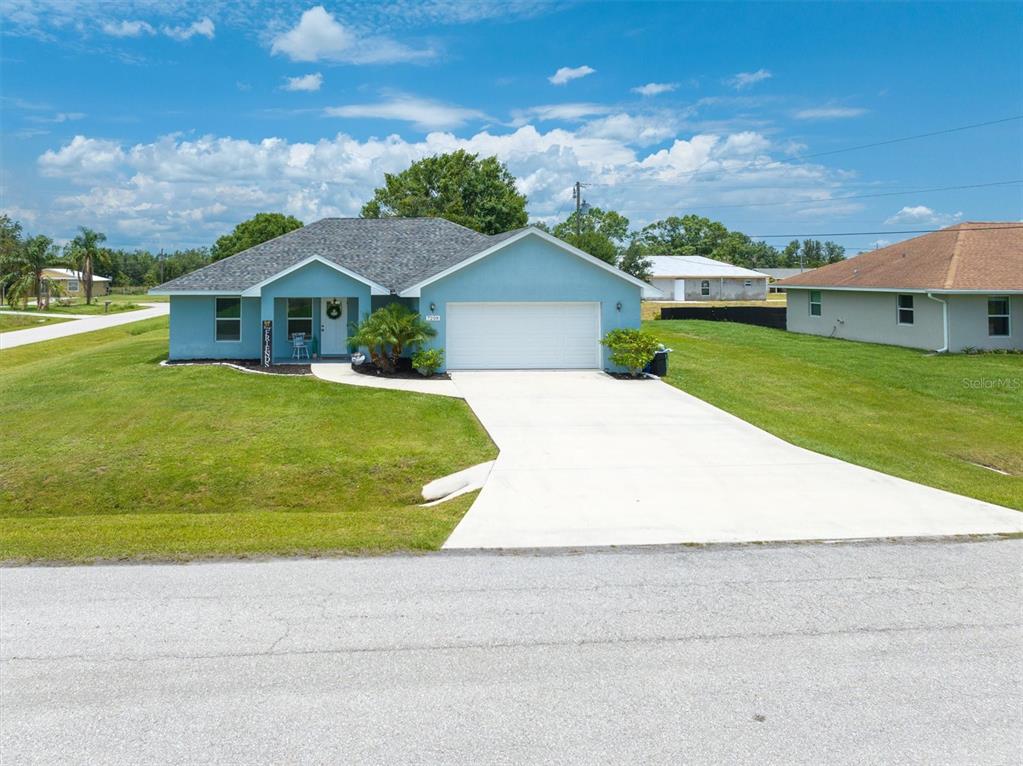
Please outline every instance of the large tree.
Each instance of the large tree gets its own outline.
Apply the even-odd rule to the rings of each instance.
[[[552,233],[559,238],[568,243],[613,265],[617,263],[625,241],[628,237],[629,222],[627,218],[614,211],[592,207],[583,212],[574,212],[564,221],[555,226]]]
[[[398,174],[385,174],[385,186],[375,189],[373,198],[362,207],[361,214],[363,218],[403,217],[441,217],[486,234],[496,234],[525,226],[527,222],[526,197],[517,191],[514,178],[503,163],[495,157],[481,158],[462,149],[452,153],[428,157],[413,163],[410,167]]]
[[[106,235],[86,227],[79,227],[79,233],[69,244],[67,248],[68,259],[77,272],[85,291],[86,304],[91,304],[94,280],[94,270],[98,266],[108,265],[105,259],[107,254],[105,250],[100,248],[100,244],[106,240]]]
[[[729,230],[722,224],[701,216],[689,214],[682,216],[671,216],[648,225],[641,232],[642,239],[651,247],[653,254],[674,255],[702,255],[708,257],[720,246],[729,234]]]
[[[302,222],[293,216],[276,213],[258,213],[251,218],[238,224],[231,233],[224,235],[217,239],[210,252],[211,261],[217,261],[287,233],[303,226]]]

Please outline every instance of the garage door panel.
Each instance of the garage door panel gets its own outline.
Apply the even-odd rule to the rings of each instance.
[[[599,304],[594,302],[489,302],[485,303],[447,303],[447,366],[451,369],[590,368],[599,367]]]

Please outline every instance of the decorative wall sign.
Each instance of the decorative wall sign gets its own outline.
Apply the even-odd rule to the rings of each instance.
[[[272,320],[262,320],[262,365],[265,367],[272,367]]]

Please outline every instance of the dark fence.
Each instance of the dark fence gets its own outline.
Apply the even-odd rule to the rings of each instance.
[[[665,307],[661,309],[660,319],[664,320],[679,319],[695,319],[711,321],[724,321],[748,324],[779,329],[787,329],[786,309],[781,307],[735,306],[711,307],[679,307]]]

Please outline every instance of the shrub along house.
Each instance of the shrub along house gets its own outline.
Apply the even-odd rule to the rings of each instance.
[[[1023,223],[962,223],[779,281],[787,293],[787,326],[790,331],[940,351],[1023,349]]]
[[[557,368],[607,368],[608,356],[599,341],[608,329],[639,328],[642,281],[531,226],[490,237],[440,218],[326,219],[293,231],[154,288],[151,293],[170,295],[170,359],[256,359],[276,363],[291,360],[293,335],[306,334],[321,358],[347,358],[350,324],[396,300],[421,314],[438,332],[429,345],[446,351],[446,369]]]
[[[684,301],[766,300],[768,278],[765,274],[725,262],[701,256],[649,255],[651,277],[650,283],[656,290],[646,290],[644,297],[651,300]]]

